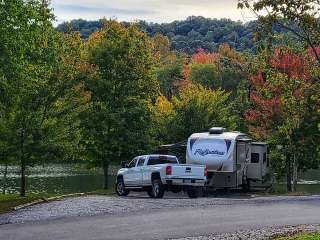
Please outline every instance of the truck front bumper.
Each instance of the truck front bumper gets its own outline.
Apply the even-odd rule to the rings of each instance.
[[[187,186],[204,186],[206,181],[207,180],[202,179],[198,179],[180,178],[171,178],[169,179],[165,179],[165,184],[170,185]]]

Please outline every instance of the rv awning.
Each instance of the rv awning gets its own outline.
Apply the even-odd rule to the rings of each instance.
[[[167,150],[179,148],[185,148],[187,145],[187,140],[179,142],[178,143],[170,144],[168,144],[159,146],[159,149],[163,150]]]

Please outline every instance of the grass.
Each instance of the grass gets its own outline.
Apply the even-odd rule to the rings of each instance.
[[[270,192],[270,194],[285,195],[302,195],[319,194],[320,192],[320,185],[318,184],[298,184],[297,187],[297,191],[292,193],[288,192],[287,192],[285,184],[274,184]]]
[[[14,207],[25,204],[33,202],[39,200],[45,200],[52,197],[58,197],[63,195],[64,194],[60,194],[36,193],[31,193],[26,195],[26,197],[21,197],[17,194],[0,194],[0,214],[3,213],[11,211]],[[114,194],[114,190],[112,189],[100,189],[92,192],[84,193],[87,195],[110,195]]]
[[[320,240],[320,233],[303,233],[305,234],[300,234],[288,237],[284,237],[276,238],[276,240]]]
[[[115,192],[113,188],[108,188],[110,189],[101,189],[86,193],[89,195],[111,195],[115,194]]]
[[[26,197],[21,197],[17,194],[5,194],[7,195],[0,194],[0,213],[3,213],[11,211],[14,207],[28,203],[38,200],[45,199],[52,197],[59,196],[58,194],[50,194],[42,193],[37,194],[31,193],[33,194],[27,194]]]

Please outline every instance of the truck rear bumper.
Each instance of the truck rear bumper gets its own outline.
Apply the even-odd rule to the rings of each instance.
[[[204,186],[206,181],[207,180],[202,179],[198,179],[178,178],[171,178],[169,179],[165,179],[165,184],[170,185],[187,186]]]

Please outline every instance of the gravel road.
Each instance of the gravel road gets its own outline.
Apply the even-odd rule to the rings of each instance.
[[[296,231],[300,228],[310,231],[319,231],[319,225],[313,225],[320,223],[320,196],[310,196],[290,197],[286,196],[276,197],[256,197],[238,196],[223,198],[206,198],[190,199],[176,195],[168,196],[163,199],[151,199],[142,194],[124,198],[101,196],[92,196],[71,198],[37,205],[6,214],[0,215],[0,236],[7,240],[15,239],[42,239],[64,239],[180,239],[203,240],[212,239],[242,239],[236,236],[250,236],[250,239],[267,239],[272,234],[288,231]],[[303,226],[282,228],[285,226],[305,224]]]
[[[95,196],[91,196],[68,198],[61,200],[35,205],[6,214],[0,215],[0,225],[11,223],[22,223],[27,221],[55,219],[64,217],[87,216],[99,215],[104,214],[113,215],[121,213],[127,213],[143,211],[151,211],[153,210],[189,207],[189,208],[200,207],[204,207],[223,204],[222,205],[237,203],[245,204],[250,198],[246,197],[228,198],[206,198],[190,199],[182,195],[169,195],[162,199],[152,199],[142,193],[140,194],[132,194],[128,197],[121,198],[117,197]],[[262,198],[256,201],[260,202],[265,200]],[[278,197],[278,201],[282,200]]]

